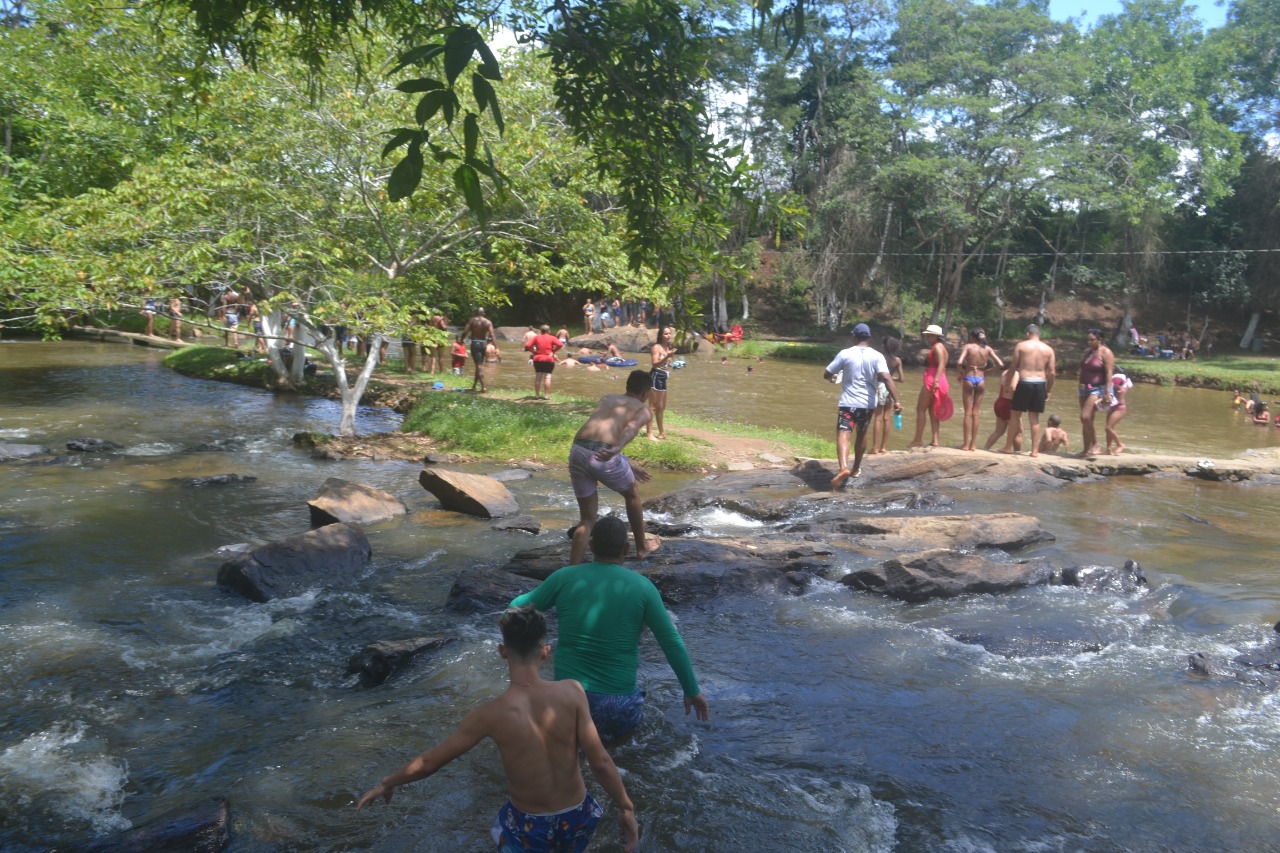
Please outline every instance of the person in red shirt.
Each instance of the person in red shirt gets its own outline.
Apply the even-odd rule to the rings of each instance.
[[[452,366],[452,372],[456,375],[461,375],[468,356],[468,352],[467,347],[463,340],[462,336],[458,336],[451,348]]]
[[[540,328],[539,333],[528,342],[524,347],[532,353],[532,363],[535,371],[534,376],[535,399],[549,399],[551,379],[556,363],[555,353],[564,345],[557,337],[550,334],[549,326],[544,324]]]

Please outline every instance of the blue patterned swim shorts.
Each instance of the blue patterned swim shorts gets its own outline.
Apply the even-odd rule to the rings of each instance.
[[[603,813],[603,809],[588,792],[582,803],[564,811],[552,814],[528,814],[514,807],[509,801],[500,809],[491,828],[491,833],[500,853],[581,853],[587,849],[593,833]]]
[[[586,691],[592,719],[602,739],[613,740],[622,738],[630,734],[641,722],[645,692],[640,690],[630,694],[605,694]]]

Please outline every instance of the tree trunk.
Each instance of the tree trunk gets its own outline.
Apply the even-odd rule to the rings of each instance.
[[[1255,310],[1252,314],[1248,325],[1240,342],[1239,347],[1247,350],[1250,346],[1256,333],[1257,327],[1260,320],[1260,312]]]
[[[1133,315],[1132,300],[1127,298],[1124,314],[1119,328],[1116,332],[1114,338],[1114,344],[1123,351],[1127,352],[1129,347],[1130,339],[1128,332],[1133,323]]]
[[[746,283],[739,275],[739,285],[741,293],[741,306],[742,304],[741,318],[744,323],[750,319],[749,308],[749,298]]]

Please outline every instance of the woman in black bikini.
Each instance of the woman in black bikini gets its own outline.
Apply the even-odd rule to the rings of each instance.
[[[665,439],[664,416],[667,400],[667,385],[671,363],[675,353],[672,347],[674,332],[671,327],[660,328],[657,341],[651,346],[652,369],[651,374],[652,388],[648,396],[648,403],[653,415],[646,427],[646,436],[654,440]],[[657,427],[657,435],[653,435],[652,428],[655,423]]]

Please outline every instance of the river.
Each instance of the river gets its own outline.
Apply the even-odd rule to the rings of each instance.
[[[441,609],[453,579],[465,566],[501,564],[514,550],[555,541],[576,513],[564,474],[554,470],[511,485],[522,506],[543,520],[541,536],[491,531],[485,522],[441,512],[408,462],[320,461],[289,444],[294,431],[335,428],[337,404],[180,377],[160,366],[160,354],[117,344],[0,342],[0,441],[53,446],[81,436],[107,437],[127,447],[117,456],[69,455],[56,464],[7,463],[0,471],[0,850],[70,850],[174,810],[229,797],[235,851],[477,851],[490,849],[487,826],[505,796],[496,750],[485,744],[437,775],[400,791],[391,805],[355,813],[353,800],[382,776],[444,737],[468,709],[506,686],[493,617],[461,617]],[[674,612],[712,707],[709,725],[683,716],[677,683],[651,639],[643,644],[642,678],[650,700],[638,738],[614,753],[641,819],[644,851],[1203,851],[1280,849],[1280,701],[1270,691],[1198,680],[1186,671],[1191,651],[1226,657],[1271,645],[1280,611],[1280,507],[1272,488],[1169,478],[1125,478],[1025,496],[969,491],[954,493],[957,512],[1020,511],[1037,515],[1058,540],[1037,552],[1064,563],[1142,561],[1152,588],[1134,599],[1046,587],[1009,595],[908,606],[823,581],[798,597],[737,596]],[[353,586],[257,605],[215,586],[219,545],[292,536],[308,528],[307,501],[329,475],[365,483],[403,496],[411,516],[370,529],[374,560]],[[754,369],[697,360],[672,377],[671,408],[747,422],[829,431],[836,396],[814,365],[767,361]],[[1221,393],[1137,386],[1122,433],[1133,448],[1211,457],[1274,444],[1276,432],[1246,425]],[[1007,659],[952,639],[942,628],[958,624],[1092,627],[1115,640],[1097,654]],[[363,691],[345,671],[347,659],[369,641],[419,636],[450,636],[455,642],[382,687]],[[556,389],[589,395],[616,388],[621,376],[556,372]],[[753,523],[717,510],[698,520],[713,531],[742,535]],[[227,473],[258,479],[219,487],[189,488],[174,479]],[[395,414],[362,408],[359,431],[394,429]],[[529,368],[511,354],[497,383],[524,384]],[[620,850],[609,817],[592,849]],[[663,473],[645,494],[678,487],[687,478]]]

